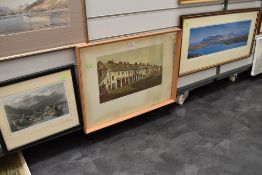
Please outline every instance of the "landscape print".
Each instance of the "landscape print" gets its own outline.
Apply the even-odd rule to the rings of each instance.
[[[20,93],[5,97],[2,99],[3,107],[4,105],[5,114],[9,124],[11,132],[16,132],[36,125],[44,122],[58,118],[65,115],[69,114],[69,110],[67,97],[64,82],[62,82],[57,84],[51,85],[36,89],[30,90]]]
[[[97,58],[97,67],[98,79],[99,91],[100,103],[102,103],[134,93],[146,89],[162,84],[163,44],[160,44],[127,51],[104,56]]]
[[[17,33],[30,31],[47,29],[56,27],[69,26],[69,19],[68,0],[0,0],[0,35],[5,35]]]
[[[209,26],[196,28],[192,28],[190,31],[190,37],[188,55],[188,59],[198,57],[215,53],[244,46],[248,45],[247,44],[249,33],[250,32],[251,20],[247,20],[249,21],[244,21],[224,24]]]

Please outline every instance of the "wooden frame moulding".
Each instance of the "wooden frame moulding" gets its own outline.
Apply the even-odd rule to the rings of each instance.
[[[260,15],[259,19],[259,23],[260,25],[258,27],[258,34],[262,34],[262,0],[261,2]]]
[[[158,30],[156,31],[146,32],[118,37],[106,40],[102,40],[85,44],[80,44],[75,48],[76,52],[76,57],[78,68],[78,73],[80,92],[81,99],[82,105],[82,112],[84,120],[84,129],[86,134],[96,131],[101,129],[118,123],[135,117],[148,112],[173,103],[176,101],[177,85],[178,73],[180,53],[181,44],[182,30],[178,28],[170,28],[166,29]],[[173,73],[172,88],[171,97],[170,99],[151,106],[140,109],[137,111],[130,113],[126,115],[121,115],[117,117],[114,117],[114,119],[110,120],[96,126],[89,128],[87,128],[87,124],[86,120],[88,116],[88,112],[87,114],[86,109],[85,95],[83,81],[83,71],[81,65],[80,49],[82,48],[98,46],[99,45],[103,45],[116,42],[128,40],[141,38],[151,36],[163,34],[167,34],[165,33],[176,33],[176,42],[173,57],[174,55],[173,62]]]

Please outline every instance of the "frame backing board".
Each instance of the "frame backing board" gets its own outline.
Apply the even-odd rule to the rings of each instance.
[[[177,81],[180,50],[181,34],[181,30],[176,28],[172,28],[153,32],[149,32],[121,37],[93,43],[80,45],[76,47],[78,71],[83,114],[84,116],[84,124],[85,132],[89,133],[117,123],[139,115],[174,102],[176,99],[176,87]],[[162,84],[154,87],[114,99],[110,101],[103,102],[99,101],[99,97],[101,94],[97,73],[98,69],[98,61],[101,56],[106,57],[116,51],[127,51],[129,46],[134,47],[134,50],[142,48],[145,46],[151,45],[154,44],[164,43],[163,66],[163,73]],[[177,42],[175,52],[174,49],[174,36],[175,32]],[[167,93],[161,96],[161,90],[167,91]],[[166,75],[169,78],[165,78]],[[169,52],[171,48],[171,53]],[[173,53],[174,50],[175,56]]]

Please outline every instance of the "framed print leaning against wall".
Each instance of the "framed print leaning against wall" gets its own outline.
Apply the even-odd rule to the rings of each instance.
[[[84,124],[85,132],[89,133],[139,115],[152,110],[166,105],[175,102],[176,98],[176,86],[178,74],[178,70],[181,36],[181,30],[177,28],[173,28],[163,30],[132,35],[99,42],[80,45],[76,47],[78,71],[83,113],[84,117]],[[174,55],[174,47],[175,37],[177,41]]]
[[[256,39],[256,43],[254,56],[252,69],[251,71],[251,75],[254,76],[255,76],[262,73],[262,35],[258,35]]]
[[[68,47],[75,44],[81,43],[86,41],[85,16],[83,5],[83,0],[0,0],[0,57],[13,57],[21,55],[29,55],[34,52],[38,53],[47,50],[64,47]]]
[[[250,56],[252,52],[253,43],[258,27],[258,23],[259,7],[254,9],[234,10],[228,11],[208,13],[181,16],[181,25],[183,29],[183,33],[181,51],[180,70],[179,75],[181,76],[189,74],[234,61],[242,59]]]
[[[21,152],[18,153],[10,155],[0,158],[0,175],[31,175],[31,174],[28,167],[26,162]]]
[[[0,116],[1,140],[4,151],[15,151],[31,144],[48,139],[53,136],[74,130],[79,128],[81,124],[81,120],[79,118],[81,115],[79,108],[80,107],[76,83],[75,72],[75,68],[72,64],[64,67],[58,68],[8,81],[0,83]]]

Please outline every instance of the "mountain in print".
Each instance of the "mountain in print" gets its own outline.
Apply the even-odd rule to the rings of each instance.
[[[188,51],[188,59],[194,58],[206,55],[213,54],[220,52],[224,52],[225,51],[247,46],[250,32],[251,24],[251,20],[245,20],[247,21],[242,21],[230,23],[225,23],[214,25],[195,28],[190,29],[190,39]]]
[[[7,7],[1,7],[0,5],[0,17],[3,16],[11,15],[15,12],[14,11]]]
[[[9,115],[9,119],[12,120],[20,119],[19,118],[21,114],[22,113],[29,113],[33,111],[37,111],[43,107],[44,106],[50,105],[50,104],[58,106],[59,105],[63,105],[67,104],[67,100],[64,95],[65,94],[59,94],[53,93],[49,96],[43,96],[45,95],[36,96],[25,99],[24,100],[24,106],[21,106],[22,104],[17,108],[7,105],[4,106],[6,113],[10,114]]]
[[[12,132],[15,132],[27,128],[31,126],[51,120],[60,117],[69,113],[69,110],[64,83],[63,82],[56,84],[36,89],[30,90],[20,93],[9,96],[4,98],[3,100],[5,115],[9,123],[10,128]]]
[[[220,44],[230,45],[231,44],[241,42],[246,42],[248,38],[248,33],[244,34],[239,34],[229,33],[231,34],[221,35],[210,36],[206,38],[205,38],[199,43],[190,45],[190,50],[193,50],[206,47],[211,45]]]

